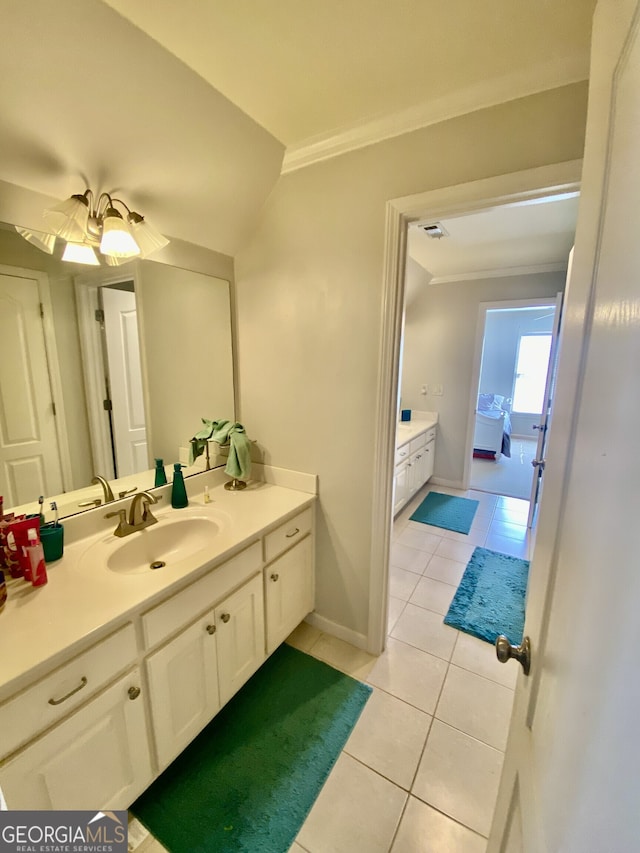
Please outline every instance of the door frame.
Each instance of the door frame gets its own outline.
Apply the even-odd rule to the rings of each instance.
[[[399,366],[404,308],[404,280],[406,253],[407,229],[410,222],[425,218],[437,220],[510,204],[523,203],[551,195],[579,192],[582,166],[582,158],[521,171],[390,200],[386,204],[380,339],[375,430],[371,543],[367,652],[377,655],[385,649],[388,600],[388,575],[393,513],[392,503],[396,424],[398,415],[399,387]]]
[[[49,277],[47,273],[8,265],[0,265],[0,274],[37,280],[39,300],[42,307],[41,315],[48,371],[48,378],[51,389],[52,399],[55,405],[55,426],[62,481],[62,493],[74,489],[72,473],[71,456],[63,392],[63,385],[56,339]]]
[[[468,412],[467,434],[465,446],[465,456],[462,483],[462,488],[466,490],[470,487],[473,448],[473,441],[475,429],[475,415],[480,384],[482,356],[485,335],[487,312],[491,310],[514,310],[525,308],[551,305],[550,298],[536,297],[531,299],[509,300],[479,303],[472,373],[472,380]]]

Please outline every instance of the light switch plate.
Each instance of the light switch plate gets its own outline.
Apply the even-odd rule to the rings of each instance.
[[[435,384],[431,386],[431,394],[434,396],[442,396],[443,394],[443,385],[441,384]]]

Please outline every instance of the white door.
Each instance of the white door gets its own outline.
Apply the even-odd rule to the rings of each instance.
[[[117,476],[121,477],[147,470],[150,466],[148,457],[137,317],[135,293],[107,287],[102,287],[101,292],[104,314],[104,321],[112,410],[113,439],[117,465]]]
[[[55,417],[41,314],[38,280],[20,275],[0,274],[0,493],[7,508],[37,500],[38,495],[58,494],[63,491],[59,451],[56,432]]]
[[[640,335],[640,243],[638,236],[640,197],[640,12],[639,0],[599,0],[595,13],[584,168],[572,275],[566,300],[562,349],[559,360],[554,427],[549,441],[547,475],[540,509],[536,547],[532,563],[525,629],[532,642],[531,674],[527,679],[520,671],[502,781],[488,850],[530,853],[628,853],[639,848],[640,743],[637,722],[640,693],[639,663],[640,545],[640,456],[638,452]]]
[[[265,568],[265,592],[267,653],[271,654],[287,637],[300,622],[313,610],[314,604],[312,537],[308,537]]]
[[[538,431],[536,451],[532,464],[534,468],[530,498],[527,527],[532,528],[535,524],[539,502],[541,497],[544,474],[546,450],[548,439],[548,430],[550,430],[555,390],[555,383],[560,337],[560,331],[562,319],[563,293],[557,293],[551,342],[543,400],[542,412],[538,423],[532,427]],[[573,249],[570,254],[567,275],[567,283],[570,277]]]

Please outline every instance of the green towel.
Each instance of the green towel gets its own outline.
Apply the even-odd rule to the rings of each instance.
[[[232,477],[244,480],[249,478],[251,469],[250,448],[250,442],[241,423],[234,423],[227,420],[212,421],[202,417],[203,427],[191,440],[189,465],[193,465],[196,458],[202,454],[208,441],[214,441],[221,446],[229,444],[229,454],[225,472]]]

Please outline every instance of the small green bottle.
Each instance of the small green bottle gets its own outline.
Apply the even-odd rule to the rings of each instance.
[[[183,475],[181,469],[186,466],[179,463],[174,463],[174,471],[172,489],[171,502],[172,508],[185,508],[188,504],[188,499]]]
[[[154,486],[156,487],[161,486],[167,484],[167,480],[166,473],[164,468],[163,459],[159,458],[155,458],[155,477]]]

